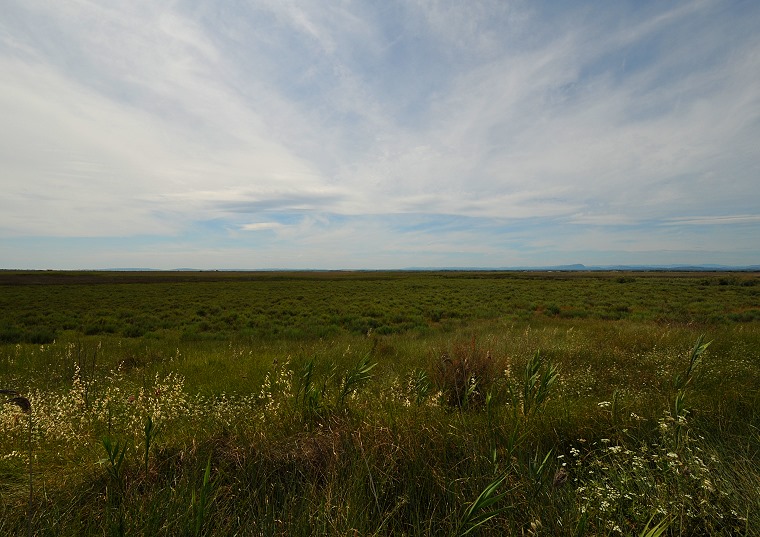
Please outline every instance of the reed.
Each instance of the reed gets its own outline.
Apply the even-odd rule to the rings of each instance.
[[[726,310],[720,322],[675,322],[672,317],[632,319],[640,306],[652,311],[670,295],[659,276],[644,276],[622,283],[606,278],[592,294],[587,281],[486,279],[491,293],[524,293],[526,314],[481,315],[502,306],[487,302],[474,276],[440,277],[448,285],[440,302],[424,297],[443,288],[431,277],[344,280],[339,289],[345,308],[330,299],[323,323],[352,311],[357,317],[336,322],[357,328],[312,335],[243,335],[242,329],[214,331],[215,323],[236,324],[254,308],[267,309],[260,300],[223,308],[211,302],[195,304],[188,316],[205,318],[212,336],[204,339],[166,329],[151,336],[83,335],[74,328],[58,330],[54,344],[10,343],[0,345],[0,371],[5,386],[24,386],[23,395],[4,391],[0,411],[0,535],[56,535],[480,535],[757,535],[760,530],[760,433],[760,359],[760,329],[756,323],[730,320]],[[267,296],[285,303],[297,328],[300,305],[337,286],[335,279],[273,280]],[[613,309],[610,288],[632,297],[631,308],[616,319],[568,315],[597,301],[609,301]],[[373,297],[388,282],[388,296],[405,289],[411,300],[398,299],[399,319],[384,315],[384,297]],[[429,326],[378,332],[414,319],[414,301],[433,311]],[[758,286],[706,284],[707,292],[730,293],[741,304]],[[698,284],[686,275],[675,286],[673,305],[684,311],[710,305],[688,306],[684,289]],[[384,320],[368,334],[357,327],[372,318]],[[468,289],[482,302],[470,310]],[[538,283],[548,286],[545,299],[534,289]],[[584,297],[561,298],[569,288]],[[126,301],[135,287],[118,290]],[[109,313],[117,324],[129,317]],[[188,313],[166,311],[167,319]],[[552,301],[558,313],[543,307]],[[156,298],[167,288],[155,287]]]
[[[33,503],[33,450],[32,446],[33,440],[32,407],[29,399],[21,395],[16,390],[0,389],[0,395],[12,396],[5,401],[15,405],[27,416],[28,429],[27,444],[28,472],[28,495],[27,518],[27,534],[31,537],[32,533]]]

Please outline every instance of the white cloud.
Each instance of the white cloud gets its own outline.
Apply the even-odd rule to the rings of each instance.
[[[682,217],[669,219],[664,223],[667,225],[696,225],[701,226],[724,225],[751,224],[760,223],[760,215],[736,215],[714,216],[702,216]]]
[[[627,226],[634,225],[638,222],[630,216],[617,214],[577,214],[570,217],[568,222],[572,224],[582,225],[603,226]]]
[[[630,251],[698,247],[706,238],[687,231],[700,225],[714,229],[712,252],[729,247],[718,230],[757,227],[760,115],[760,42],[754,30],[760,15],[752,5],[743,5],[744,14],[709,1],[640,8],[621,4],[542,11],[541,5],[516,2],[415,2],[372,4],[258,1],[239,6],[207,2],[158,4],[146,1],[118,5],[29,1],[9,3],[0,30],[0,115],[5,123],[0,133],[0,236],[113,237],[155,236],[187,239],[200,227],[268,250],[284,266],[303,255],[317,266],[338,259],[320,251],[347,251],[345,262],[354,266],[350,252],[362,252],[362,259],[388,265],[392,256],[369,253],[370,246],[394,252],[400,265],[414,265],[414,255],[460,255],[512,264],[498,253],[528,262],[525,252],[601,249],[624,243]],[[443,229],[436,238],[397,225],[417,215],[489,222],[466,230]],[[520,227],[524,241],[506,244],[506,226]],[[752,239],[740,233],[732,249],[752,247]],[[273,234],[281,244],[263,244]]]
[[[10,234],[75,236],[111,236],[176,233],[192,218],[208,218],[221,215],[195,213],[198,209],[213,210],[209,203],[216,199],[239,200],[241,195],[255,198],[290,191],[323,190],[322,182],[313,167],[270,138],[261,116],[216,80],[206,80],[192,69],[185,69],[186,56],[180,51],[202,49],[204,56],[213,59],[216,54],[196,36],[192,24],[180,22],[176,16],[162,15],[156,27],[167,31],[164,43],[157,37],[126,44],[137,57],[131,58],[128,50],[121,53],[133,64],[113,68],[118,72],[102,75],[104,80],[110,76],[147,86],[147,90],[127,91],[127,99],[97,89],[93,83],[74,79],[55,65],[0,57],[4,76],[0,84],[0,107],[6,120],[0,157],[5,164],[2,177],[5,194],[0,227]],[[155,60],[147,45],[154,44],[163,60]],[[86,44],[97,51],[102,35]],[[176,52],[162,52],[162,44]],[[194,198],[204,205],[186,203]],[[106,21],[119,17],[109,14]]]
[[[282,224],[275,222],[258,222],[254,223],[245,224],[240,228],[244,231],[259,231],[276,230],[280,229],[284,227]]]

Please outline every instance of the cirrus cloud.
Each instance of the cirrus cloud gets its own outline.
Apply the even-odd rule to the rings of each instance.
[[[410,266],[506,266],[542,264],[673,261],[738,264],[757,263],[760,155],[755,146],[760,133],[760,6],[706,1],[663,4],[617,3],[594,6],[492,1],[401,2],[333,4],[311,1],[222,4],[205,0],[116,4],[10,0],[0,21],[0,163],[0,249],[4,267],[195,266],[203,267],[386,268]],[[43,247],[55,240],[70,246],[45,256]]]

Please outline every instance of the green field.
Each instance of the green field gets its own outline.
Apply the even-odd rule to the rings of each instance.
[[[31,403],[31,414],[11,402],[0,407],[0,535],[20,535],[31,529],[35,535],[623,535],[709,535],[760,535],[760,275],[756,273],[580,272],[0,272],[0,389],[14,390]]]

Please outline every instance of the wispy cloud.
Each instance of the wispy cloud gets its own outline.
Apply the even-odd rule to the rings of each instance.
[[[755,224],[760,223],[760,215],[736,215],[718,216],[682,217],[670,219],[664,223],[667,225],[697,225],[701,226],[724,225],[749,224]]]
[[[245,224],[240,228],[245,231],[260,231],[277,230],[282,228],[284,225],[277,222],[257,222],[253,223]]]
[[[704,262],[743,262],[758,255],[760,139],[760,7],[750,2],[728,5],[710,0],[669,4],[614,3],[594,8],[500,1],[344,3],[259,1],[242,4],[199,2],[107,4],[10,0],[0,21],[0,187],[0,252],[5,266],[51,266],[77,262],[23,253],[48,238],[89,243],[88,266],[113,266],[115,256],[129,266],[265,266],[360,267],[547,264],[642,256],[701,255]],[[119,238],[127,253],[104,248],[100,239]]]

